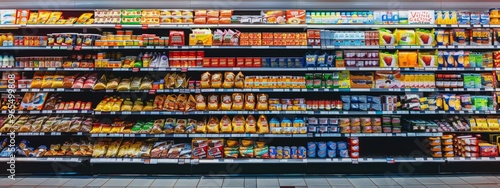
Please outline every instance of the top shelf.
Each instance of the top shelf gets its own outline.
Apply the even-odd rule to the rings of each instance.
[[[183,29],[206,28],[284,28],[307,29],[361,29],[384,28],[500,28],[500,25],[438,25],[434,24],[430,25],[343,25],[321,24],[305,24],[297,25],[285,24],[281,25],[265,24],[182,24],[154,25],[150,24],[142,25],[132,25],[110,24],[90,24],[86,25],[0,25],[0,29],[12,29],[33,28],[37,28],[41,29],[45,28],[49,29],[66,28],[70,28],[81,29],[85,28],[89,29],[96,28],[94,29],[112,28],[135,29]]]

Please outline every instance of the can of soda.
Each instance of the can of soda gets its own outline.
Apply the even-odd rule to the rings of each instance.
[[[291,149],[290,152],[291,150],[290,157],[290,158],[295,159],[299,158],[298,157],[298,150],[296,146],[293,146],[289,148]]]
[[[283,147],[279,146],[278,146],[276,150],[276,158],[278,159],[282,159],[283,157]]]
[[[269,158],[274,159],[277,157],[277,151],[275,146],[270,146],[269,149]]]

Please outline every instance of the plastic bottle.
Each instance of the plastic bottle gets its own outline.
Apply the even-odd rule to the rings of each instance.
[[[136,61],[133,66],[134,67],[143,67],[142,64],[143,66],[142,62],[142,58],[143,56],[142,51],[137,57]]]
[[[7,44],[7,46],[13,46],[14,42],[14,38],[12,34],[8,34],[6,38]]]
[[[15,59],[12,54],[9,58],[9,65],[10,67],[14,67],[15,63]]]
[[[2,63],[3,67],[8,67],[9,65],[9,58],[7,54],[4,54],[3,58],[2,59]]]
[[[161,56],[160,60],[159,67],[169,67],[168,57],[167,56],[165,52],[163,52],[163,54]]]
[[[150,56],[150,55],[146,52],[142,58],[142,61],[143,67],[149,67],[150,65],[150,59],[151,61]]]

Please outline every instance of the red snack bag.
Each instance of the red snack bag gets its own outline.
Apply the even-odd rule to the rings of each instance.
[[[245,58],[245,61],[244,66],[247,67],[252,67],[253,65],[253,58]]]

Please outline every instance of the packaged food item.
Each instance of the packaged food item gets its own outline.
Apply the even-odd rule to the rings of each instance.
[[[234,93],[232,96],[232,102],[233,102],[232,106],[232,110],[243,110],[245,97],[244,96],[242,93]]]
[[[219,123],[221,123],[218,121],[220,120],[215,117],[210,117],[210,118],[207,124],[207,132],[210,133],[218,133],[220,132],[219,127],[220,127]]]
[[[207,106],[205,98],[202,94],[198,94],[197,96],[196,94],[196,110],[203,111],[206,109],[206,104]]]
[[[258,94],[257,97],[257,110],[268,110],[268,95],[264,94]]]
[[[245,76],[241,73],[243,72],[240,72],[235,76],[234,81],[234,87],[237,88],[243,88],[244,86],[244,82]]]
[[[435,44],[434,34],[435,32],[434,30],[416,29],[416,45],[431,45],[431,46]]]
[[[396,38],[394,34],[389,30],[385,29],[380,29],[379,32],[379,44],[382,45],[395,45],[396,43]]]
[[[235,81],[235,77],[234,73],[230,72],[225,72],[224,75],[224,79],[223,88],[233,88]]]
[[[222,117],[220,121],[220,132],[223,133],[232,133],[232,123],[230,118],[226,115]]]
[[[221,98],[221,104],[220,109],[226,111],[227,111],[231,110],[232,104],[232,99],[230,95],[222,95]]]
[[[387,52],[381,52],[379,53],[380,61],[380,67],[398,67],[398,57],[397,53],[399,52],[395,52],[394,54]]]
[[[211,87],[214,88],[221,88],[222,84],[222,74],[220,73],[214,73],[211,78],[210,83],[211,81]]]
[[[405,30],[397,29],[395,30],[396,40],[396,44],[399,45],[415,45],[415,31],[413,30]],[[385,39],[384,40],[386,43]],[[382,37],[383,39],[383,36]]]
[[[249,115],[246,119],[245,129],[247,133],[257,133],[257,122],[253,116],[251,115]]]
[[[418,55],[418,66],[421,67],[437,67],[438,65],[438,57],[437,52],[419,52]]]
[[[241,115],[237,115],[233,117],[232,124],[233,128],[233,133],[245,133],[245,126],[246,122],[244,117]]]
[[[210,95],[208,98],[208,110],[219,110],[219,104],[218,100],[219,100],[217,95]]]
[[[414,67],[418,67],[417,57],[417,53],[416,51],[412,52],[408,52],[398,51],[398,56],[397,54],[398,59],[398,63],[399,67],[407,68]]]
[[[253,93],[249,93],[245,94],[245,110],[249,110],[251,111],[255,110],[256,99]]]

